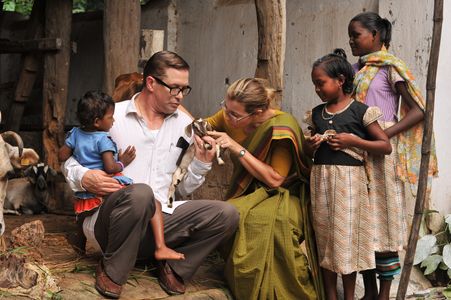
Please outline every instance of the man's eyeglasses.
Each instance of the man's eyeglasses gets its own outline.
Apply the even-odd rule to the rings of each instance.
[[[152,76],[158,83],[168,88],[169,90],[170,95],[175,96],[176,96],[181,92],[183,96],[187,96],[190,92],[192,88],[190,86],[180,87],[172,87],[170,86],[160,79],[156,77]]]
[[[249,115],[241,116],[237,116],[235,113],[228,110],[224,99],[223,101],[221,101],[220,105],[224,111],[227,115],[232,121],[237,122],[241,121],[253,115],[254,113],[254,112],[247,114]]]

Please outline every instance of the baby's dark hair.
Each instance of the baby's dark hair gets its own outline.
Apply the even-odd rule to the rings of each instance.
[[[81,128],[89,128],[93,127],[96,118],[102,118],[105,114],[108,108],[115,106],[113,99],[105,93],[98,91],[89,91],[78,101],[77,110],[77,117],[80,123]]]
[[[364,12],[359,14],[352,18],[350,22],[357,21],[361,23],[363,27],[370,31],[375,35],[378,31],[380,34],[380,39],[387,49],[389,48],[391,40],[391,36],[392,26],[391,22],[385,18],[381,18],[377,13],[371,12]]]
[[[344,94],[351,94],[353,90],[354,71],[351,65],[347,60],[345,51],[340,48],[336,48],[333,52],[322,57],[315,61],[312,68],[322,67],[329,77],[336,79],[340,78],[340,75],[344,77],[344,83],[342,87]]]

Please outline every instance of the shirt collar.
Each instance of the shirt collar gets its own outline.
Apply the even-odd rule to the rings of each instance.
[[[126,114],[134,113],[138,116],[138,112],[136,104],[137,97],[140,93],[141,92],[134,94],[128,105],[126,110]],[[179,109],[178,108],[175,112],[165,117],[165,119],[167,119],[171,117],[178,117],[179,111]]]

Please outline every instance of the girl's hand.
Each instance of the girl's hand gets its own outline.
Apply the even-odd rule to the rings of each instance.
[[[121,161],[124,165],[125,168],[127,166],[135,159],[136,155],[136,150],[134,146],[128,146],[124,152],[122,154],[122,150],[119,150],[118,157],[119,161]]]
[[[315,135],[308,137],[306,137],[306,144],[312,151],[312,152],[316,151],[319,147],[323,140],[322,140],[320,135],[319,134],[315,134]]]
[[[207,134],[214,138],[216,142],[216,144],[219,144],[221,148],[226,149],[228,148],[233,154],[237,155],[243,148],[242,146],[230,137],[229,137],[227,133],[223,132],[211,131],[207,131]]]
[[[356,136],[356,135],[348,133],[338,133],[328,138],[327,142],[333,150],[339,150],[355,146],[356,140],[360,138]]]

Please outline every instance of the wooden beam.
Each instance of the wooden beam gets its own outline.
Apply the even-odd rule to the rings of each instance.
[[[285,53],[286,25],[286,0],[255,0],[255,4],[257,13],[258,33],[258,55],[257,68],[254,76],[267,79],[272,87],[277,90],[276,100],[279,105],[282,99],[283,83],[283,73]]]
[[[427,195],[428,183],[429,164],[431,152],[431,146],[433,127],[434,105],[435,99],[436,79],[441,39],[441,33],[443,18],[443,0],[435,0],[434,3],[432,43],[431,47],[426,86],[427,90],[426,99],[426,108],[424,122],[424,130],[422,144],[422,151],[419,178],[418,189],[415,206],[415,213],[413,219],[406,253],[402,272],[396,298],[397,300],[401,300],[405,299],[409,281],[411,270],[413,266],[414,259],[422,217],[423,217],[425,200]]]
[[[127,1],[119,0],[106,0],[104,9],[103,28],[105,61],[104,78],[104,91],[111,95],[113,91],[115,78],[119,75],[125,73],[129,73],[138,71],[139,50],[139,45],[141,33],[140,26],[141,9],[139,0],[131,0]]]
[[[38,70],[42,67],[42,57],[40,53],[34,52],[30,52],[23,55],[22,66],[19,77],[15,90],[14,100],[8,112],[7,120],[5,124],[5,129],[17,132],[19,131],[23,113],[27,100],[28,100],[35,82]],[[27,38],[36,39],[43,36],[44,26],[45,0],[35,0],[33,6],[29,22],[27,26]]]
[[[70,59],[71,44],[70,40],[72,15],[72,0],[47,0],[45,10],[45,38],[53,38],[60,37],[62,42],[60,51],[45,54],[44,63],[43,96],[43,142],[44,158],[48,165],[54,169],[59,171],[59,164],[57,156],[58,149],[64,144],[64,128],[65,114],[68,92],[68,86]]]
[[[45,38],[43,39],[26,40],[18,41],[8,40],[4,39],[0,39],[0,54],[9,53],[25,53],[39,51],[55,51],[61,49],[62,45],[62,40],[59,38]]]

